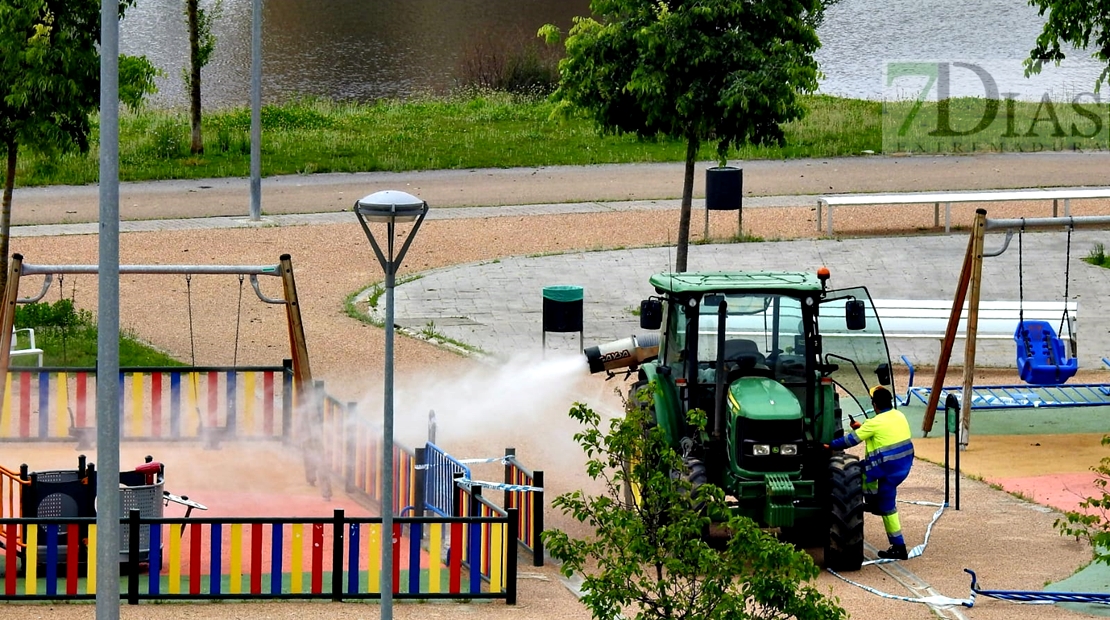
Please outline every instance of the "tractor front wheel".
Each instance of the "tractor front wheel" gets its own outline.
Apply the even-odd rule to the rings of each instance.
[[[862,465],[856,456],[845,454],[834,454],[829,461],[829,486],[830,494],[829,533],[824,555],[826,568],[837,571],[855,571],[860,569],[863,561],[864,529],[864,505],[862,484],[863,480]]]

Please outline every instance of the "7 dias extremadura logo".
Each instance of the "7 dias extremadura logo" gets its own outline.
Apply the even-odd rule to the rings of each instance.
[[[885,63],[883,82],[883,150],[887,153],[907,152],[934,153],[1079,151],[1107,150],[1110,145],[1110,114],[1097,93],[1090,91],[1062,94],[1046,90],[1037,92],[1024,75],[1021,61],[894,61]]]

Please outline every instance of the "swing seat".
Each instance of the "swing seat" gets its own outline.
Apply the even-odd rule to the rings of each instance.
[[[1023,321],[1018,324],[1014,336],[1017,352],[1017,363],[1021,379],[1028,384],[1037,385],[1057,385],[1062,384],[1075,375],[1078,366],[1076,358],[1067,358],[1064,345],[1048,321]]]

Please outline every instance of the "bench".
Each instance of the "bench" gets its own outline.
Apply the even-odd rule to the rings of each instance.
[[[20,356],[36,356],[38,366],[43,366],[43,349],[36,347],[35,334],[33,328],[23,328],[19,329],[13,329],[9,356],[12,358]],[[25,333],[26,337],[24,340],[28,346],[23,347],[19,347],[19,333]]]
[[[817,199],[817,231],[822,231],[823,212],[827,212],[824,218],[828,236],[833,236],[833,207],[842,206],[889,205],[904,204],[934,204],[934,227],[940,227],[939,215],[941,203],[945,205],[945,232],[951,232],[951,203],[1029,201],[1053,201],[1053,217],[1058,217],[1058,201],[1064,200],[1064,217],[1070,217],[1070,200],[1075,199],[1103,199],[1110,198],[1110,188],[1087,189],[1012,190],[1004,191],[936,192],[877,194],[863,194],[820,196]]]
[[[1024,320],[1045,320],[1056,330],[1063,331],[1057,335],[1065,343],[1069,357],[1075,357],[1077,350],[1076,333],[1078,313],[1078,301],[1026,301],[1022,304],[1014,301],[980,301],[977,328],[977,340],[1012,340],[1019,320],[1019,310],[1023,309]],[[943,341],[952,307],[952,300],[904,300],[874,299],[875,310],[882,324],[887,340],[928,338]],[[956,335],[957,339],[965,339],[967,332],[967,304],[965,303]],[[1060,330],[1065,304],[1067,309],[1067,324]]]

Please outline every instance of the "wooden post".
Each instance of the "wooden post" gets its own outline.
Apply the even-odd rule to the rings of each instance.
[[[958,283],[949,320],[944,338],[942,342],[930,393],[922,424],[922,430],[926,437],[932,429],[943,383],[949,364],[968,287],[972,265],[973,250],[975,241],[974,235],[970,235],[963,265]]]
[[[964,366],[964,375],[958,441],[960,450],[966,450],[969,441],[970,429],[970,416],[972,407],[978,313],[981,288],[984,237],[986,228],[986,209],[977,209],[973,230],[972,271],[969,286],[968,317],[966,335],[966,344]]]
[[[279,257],[290,340],[291,356],[293,363],[294,379],[298,395],[303,399],[308,395],[313,386],[306,341],[290,255],[285,253]],[[312,402],[303,400],[301,402]]]
[[[3,291],[3,307],[0,311],[0,366],[6,375],[0,378],[0,402],[3,402],[6,383],[5,377],[9,371],[10,357],[10,351],[12,343],[15,310],[18,296],[19,280],[22,270],[22,255],[17,253],[13,255],[10,263],[7,284]]]

